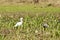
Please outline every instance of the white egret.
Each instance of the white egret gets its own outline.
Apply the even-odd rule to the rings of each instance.
[[[15,27],[20,26],[23,24],[23,18],[20,18],[20,22],[17,22],[15,25]]]

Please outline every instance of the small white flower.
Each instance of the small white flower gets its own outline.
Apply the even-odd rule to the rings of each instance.
[[[53,20],[56,22],[58,20]]]
[[[35,30],[35,33],[38,33],[38,30]]]
[[[46,32],[46,35],[49,35],[50,33],[51,32]]]
[[[13,15],[9,16],[12,18],[13,18]]]

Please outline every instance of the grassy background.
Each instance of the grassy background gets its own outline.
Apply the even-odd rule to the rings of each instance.
[[[35,5],[22,5],[20,6],[0,6],[0,37],[1,39],[0,40],[59,40],[60,38],[60,23],[57,24],[57,22],[60,17],[60,8],[54,7],[42,7]],[[22,26],[20,27],[17,28],[19,29],[14,29],[14,25],[19,21],[20,17],[21,17],[25,18],[23,20],[24,22]],[[44,32],[43,28],[42,23],[44,23],[44,19],[49,25],[49,26]],[[36,32],[37,30],[37,34]]]
[[[56,7],[41,7],[37,5],[26,5],[16,6],[12,6],[8,5],[10,6],[0,6],[0,11],[5,12],[44,12],[42,11],[46,12],[60,12],[59,9],[60,11],[60,8]]]

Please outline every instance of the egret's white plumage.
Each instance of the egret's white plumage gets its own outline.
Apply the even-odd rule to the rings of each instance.
[[[15,27],[20,26],[21,26],[23,22],[23,18],[20,18],[20,22],[17,22],[15,26]]]

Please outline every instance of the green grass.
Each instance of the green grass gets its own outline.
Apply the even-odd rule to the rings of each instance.
[[[57,21],[54,20],[58,20],[58,17],[56,17],[60,14],[58,12],[57,14],[51,13],[53,14],[49,13],[35,13],[37,14],[33,13],[32,12],[33,15],[28,14],[27,16],[27,13],[21,13],[18,12],[18,14],[14,12],[15,13],[10,14],[12,13],[6,13],[6,11],[4,15],[4,13],[0,15],[2,15],[0,18],[0,26],[1,30],[0,28],[1,32],[0,33],[2,33],[2,37],[5,36],[3,34],[5,34],[7,36],[3,39],[6,40],[16,40],[14,39],[19,40],[19,39],[23,40],[41,40],[39,39],[44,40],[59,40],[60,36],[60,26],[59,28],[60,25],[59,23],[56,27],[55,25],[57,24]],[[22,18],[23,17],[24,17],[24,21],[23,25],[17,29],[13,29],[13,28],[17,21],[18,23],[19,19],[21,16],[20,14],[22,14]],[[42,24],[44,21],[45,19],[46,21],[49,25],[49,26],[44,32]],[[4,30],[8,32],[6,29],[11,30],[9,31],[10,33],[3,32]],[[38,31],[39,32],[35,33],[36,29]],[[12,14],[12,18],[11,16]],[[47,33],[47,34],[46,35],[46,33]],[[20,37],[21,38],[19,38],[19,37]],[[24,14],[24,16],[23,15]]]
[[[4,38],[3,39],[4,40],[60,40],[60,23],[57,24],[57,22],[60,17],[60,8],[49,7],[43,8],[42,8],[38,6],[27,6],[23,5],[25,6],[0,6],[0,33],[1,37],[0,38]],[[20,17],[21,17],[25,18],[23,20],[23,25],[19,27],[17,28],[19,29],[14,29],[14,25],[19,21]],[[44,31],[42,24],[44,23],[44,20],[48,23],[49,27]],[[36,29],[38,31],[39,32],[35,33]],[[35,7],[37,8],[34,8]],[[55,20],[56,20],[56,21],[55,22]],[[1,39],[0,39],[1,40],[3,40]]]
[[[2,37],[3,36],[0,36],[0,40],[3,40]]]
[[[34,6],[30,5],[26,6],[28,5],[25,5],[21,6],[0,6],[0,11],[4,12],[2,11],[7,12],[18,12],[16,11],[20,12],[60,12],[59,9],[60,11],[60,8],[54,7],[42,7],[42,8],[39,6]]]

